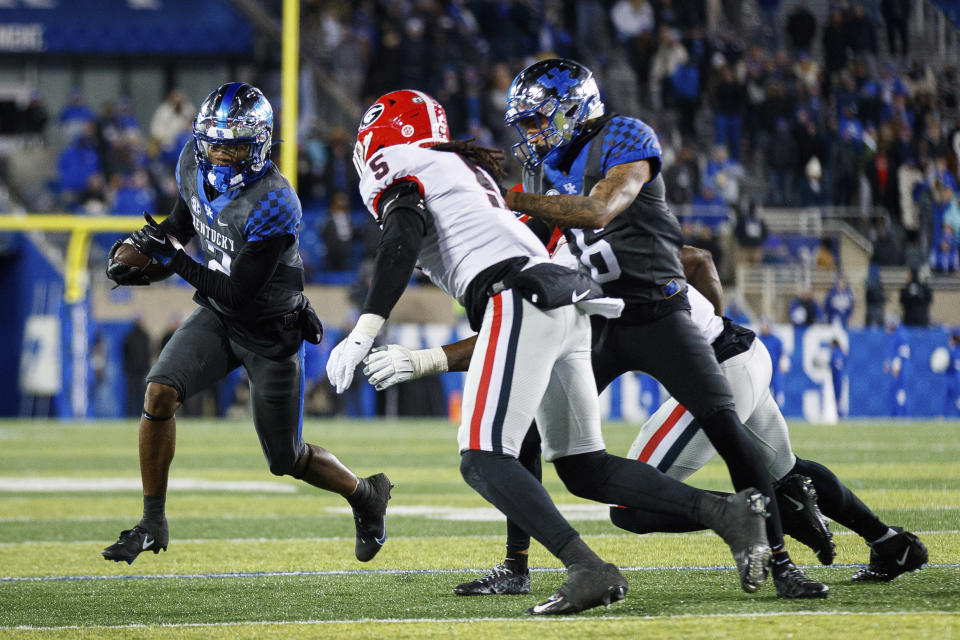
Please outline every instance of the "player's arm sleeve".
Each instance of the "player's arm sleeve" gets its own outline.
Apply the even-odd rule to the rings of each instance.
[[[383,228],[375,259],[371,285],[361,312],[375,314],[383,318],[387,318],[406,287],[414,270],[427,228],[427,211],[417,182],[401,181],[388,188],[378,200],[378,213]]]
[[[159,225],[162,230],[167,234],[175,237],[183,244],[189,241],[196,233],[192,223],[192,216],[186,204],[182,198],[178,197],[174,206],[170,213]]]
[[[183,252],[178,251],[172,262],[177,274],[194,287],[202,295],[234,308],[242,308],[252,303],[272,276],[278,265],[281,256],[294,239],[288,235],[279,235],[264,240],[247,242],[232,262],[230,275],[210,269],[196,262]]]

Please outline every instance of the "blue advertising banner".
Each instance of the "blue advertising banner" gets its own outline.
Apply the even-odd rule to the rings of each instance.
[[[17,53],[193,55],[240,55],[252,53],[253,28],[230,0],[15,0],[0,4],[0,52]]]
[[[805,329],[785,324],[772,326],[772,337],[763,336],[777,371],[771,386],[786,417],[820,423],[832,423],[843,418],[960,416],[957,394],[960,380],[951,383],[950,377],[960,375],[948,371],[950,328],[873,328],[848,331],[833,325],[815,325]],[[603,418],[642,423],[669,395],[656,381],[645,375],[630,373],[615,380],[601,396]],[[385,339],[412,348],[425,348],[459,340],[471,334],[467,326],[399,324],[390,325]],[[445,392],[460,393],[463,374],[451,373],[443,375]],[[372,405],[363,414],[372,416]]]

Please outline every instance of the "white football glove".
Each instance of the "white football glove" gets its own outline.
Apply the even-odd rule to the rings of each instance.
[[[448,361],[443,349],[439,347],[425,350],[411,350],[399,345],[393,344],[375,348],[363,361],[366,366],[363,371],[369,383],[379,391],[384,390],[397,384],[425,376],[448,371]]]
[[[364,366],[363,375],[367,376],[368,383],[378,390],[383,390],[395,385],[415,378],[414,368],[411,359],[411,350],[399,345],[389,345],[375,348],[363,360]]]
[[[374,314],[363,314],[358,319],[357,324],[347,337],[343,340],[332,350],[326,366],[327,377],[339,395],[349,388],[352,382],[355,369],[360,362],[369,351],[376,335],[385,320],[381,317]]]

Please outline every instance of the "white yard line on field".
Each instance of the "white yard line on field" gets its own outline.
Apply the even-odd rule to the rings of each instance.
[[[189,579],[214,579],[218,580],[241,579],[257,579],[278,577],[356,576],[373,575],[428,575],[474,573],[486,570],[478,568],[460,568],[458,569],[365,569],[343,570],[289,571],[257,571],[214,573],[168,574],[39,576],[0,576],[0,583],[23,582],[82,582],[91,581]],[[621,571],[651,572],[668,571],[735,571],[735,566],[713,565],[715,566],[647,566],[619,567]],[[863,564],[836,564],[831,566],[811,565],[801,565],[805,568],[830,569],[854,569],[863,567]],[[567,570],[562,568],[553,568],[531,567],[530,571],[536,573],[560,573]],[[923,568],[960,568],[960,563],[944,563],[942,564],[926,564]]]
[[[493,507],[463,507],[428,505],[391,505],[388,510],[389,516],[402,517],[424,517],[437,520],[483,522],[504,521],[505,517]],[[264,482],[218,482],[183,479],[171,481],[171,490],[230,491],[250,491],[292,493],[296,492],[296,485]],[[224,520],[249,520],[253,519],[282,520],[302,518],[312,518],[324,515],[351,515],[350,506],[320,508],[316,513],[304,514],[227,514],[211,516],[189,516],[178,518],[182,520],[214,518]],[[557,507],[568,520],[587,521],[604,521],[609,519],[609,506],[597,504],[561,504]],[[116,517],[90,516],[57,517],[55,513],[46,513],[43,517],[25,516],[0,516],[0,523],[16,522],[21,523],[55,521],[59,523],[101,521],[115,521]],[[911,511],[937,511],[958,510],[960,506],[938,505],[925,507],[910,507]]]
[[[219,538],[170,538],[177,544],[228,543],[232,544],[293,543],[311,543],[336,542],[354,539],[350,537],[336,536],[316,537],[272,537]],[[56,545],[77,545],[81,546],[102,544],[104,540],[25,540],[16,542],[0,542],[0,549],[21,546]],[[653,533],[644,535],[667,537],[711,536],[715,535],[711,530],[681,533]],[[953,535],[960,534],[960,530],[954,529],[944,530],[917,530],[911,532],[917,535]],[[606,538],[623,538],[631,535],[627,532],[612,532],[608,533],[588,534],[590,539]],[[390,536],[393,540],[406,539],[422,539],[458,537],[466,537],[458,535],[440,535],[436,536]],[[471,535],[467,537],[474,538],[500,540],[504,536],[497,534],[491,535]],[[857,536],[853,531],[834,531],[833,536]]]
[[[584,620],[575,616],[563,617],[556,616],[546,617],[522,617],[432,618],[367,618],[328,620],[267,621],[235,621],[223,622],[136,624],[91,626],[70,625],[56,626],[0,626],[0,630],[44,631],[53,630],[72,630],[151,629],[174,628],[206,628],[252,626],[330,625],[341,624],[365,624],[445,623],[508,622],[522,621],[526,624],[557,623],[573,623]],[[636,616],[609,618],[610,621],[644,620],[659,621],[674,619],[728,619],[761,618],[788,616],[820,617],[825,616],[891,616],[914,615],[957,615],[954,611],[933,610],[868,612],[858,612],[827,610],[814,611],[743,613],[684,614],[660,616]],[[598,623],[605,619],[591,619],[591,623]]]
[[[26,493],[45,492],[77,492],[142,491],[140,478],[100,478],[96,479],[60,477],[0,477],[0,492]],[[176,491],[265,492],[270,493],[296,493],[299,485],[292,483],[245,481],[215,481],[187,478],[176,478],[169,481],[169,489]]]

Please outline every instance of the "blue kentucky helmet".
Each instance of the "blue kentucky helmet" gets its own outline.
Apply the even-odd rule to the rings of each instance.
[[[539,165],[555,151],[571,141],[582,129],[585,121],[603,115],[604,107],[596,82],[591,71],[574,60],[554,58],[531,64],[517,75],[508,92],[505,124],[516,128],[520,135],[521,140],[510,149],[528,171]]]
[[[260,90],[246,83],[232,82],[223,85],[211,93],[204,99],[194,124],[194,136],[197,161],[205,182],[221,193],[244,186],[259,178],[269,166],[272,140],[273,112],[271,105]],[[247,147],[247,154],[231,165],[216,164],[212,161],[211,151],[220,146]]]

